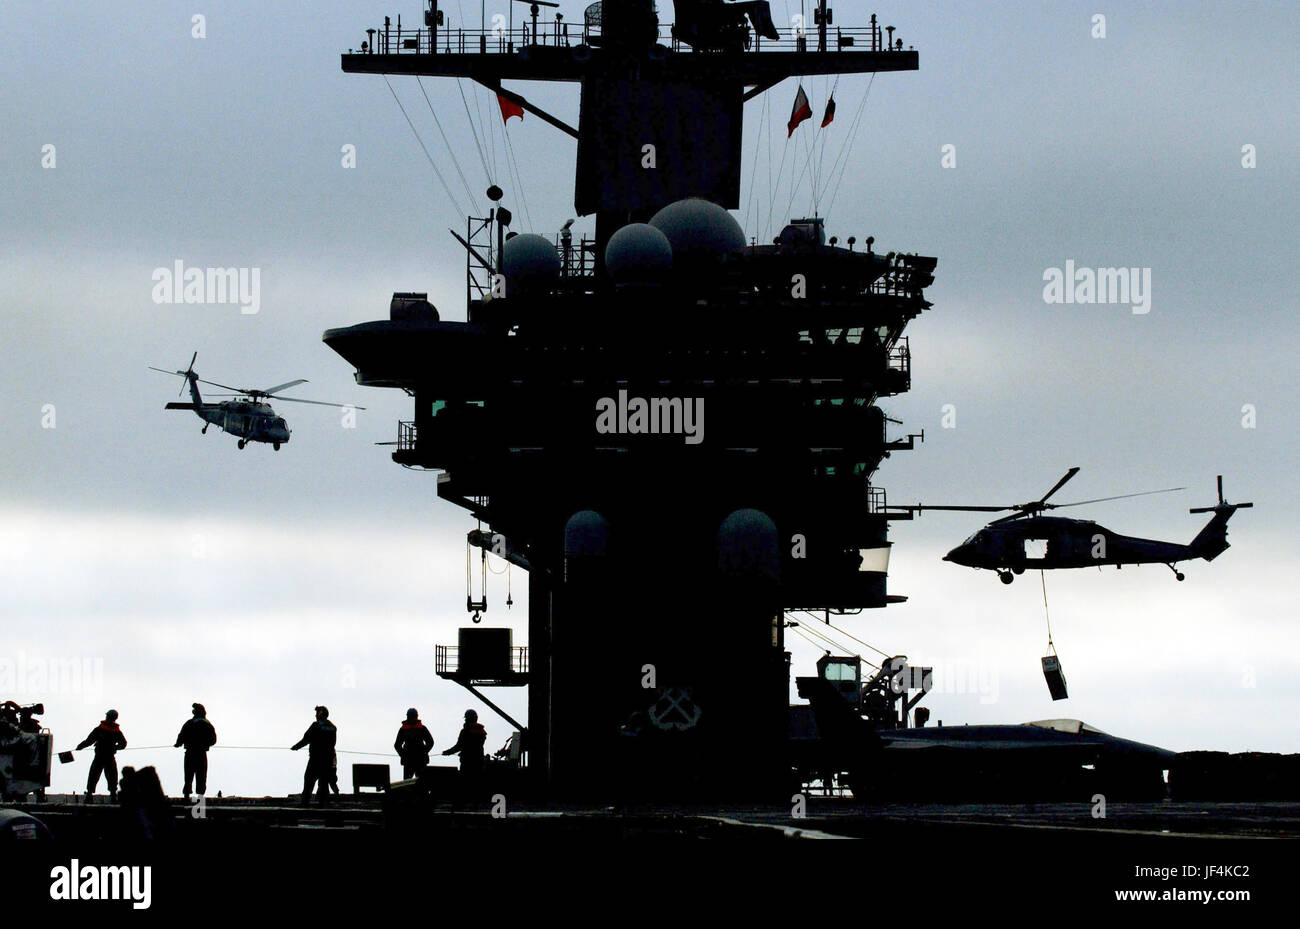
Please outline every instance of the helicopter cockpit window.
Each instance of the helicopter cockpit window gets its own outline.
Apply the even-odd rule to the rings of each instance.
[[[982,531],[977,531],[967,538],[962,544],[965,545],[972,545],[981,540]]]

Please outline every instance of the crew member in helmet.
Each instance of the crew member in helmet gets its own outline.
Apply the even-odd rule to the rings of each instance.
[[[460,771],[467,775],[477,775],[482,772],[484,756],[483,750],[486,738],[486,730],[478,721],[476,710],[468,709],[463,716],[465,721],[455,745],[441,753],[445,755],[460,754]]]
[[[77,747],[78,751],[94,745],[94,756],[89,771],[86,794],[87,801],[93,796],[97,788],[101,772],[105,777],[110,799],[115,801],[117,797],[118,771],[115,756],[117,751],[125,748],[127,743],[117,722],[118,712],[112,708],[105,713],[105,718]]]
[[[416,708],[409,708],[406,714],[406,719],[401,725],[395,741],[394,747],[402,761],[404,780],[416,777],[429,763],[431,750],[434,744],[434,740],[427,728],[420,720]]]
[[[200,796],[206,795],[208,760],[207,752],[216,742],[215,729],[207,719],[205,707],[199,703],[192,703],[192,718],[184,723],[176,739],[175,747],[184,747],[184,783],[183,796],[187,801],[190,797],[192,784]]]

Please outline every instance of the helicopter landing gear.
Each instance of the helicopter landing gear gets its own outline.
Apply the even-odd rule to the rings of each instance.
[[[280,443],[276,442],[277,443],[273,443],[273,449],[276,451],[280,450]]]
[[[248,441],[244,439],[240,439],[238,442],[238,449],[244,449]]]
[[[1009,571],[999,571],[998,573],[1000,581],[1005,585],[1011,584],[1014,580],[1014,575]]]
[[[201,429],[201,434],[206,435],[206,433],[208,429],[208,425],[206,425]]]
[[[1185,580],[1185,576],[1183,572],[1178,571],[1175,565],[1171,563],[1167,565],[1173,572],[1175,576],[1176,580],[1180,582]]]
[[[1025,569],[1024,567],[1016,567],[1012,568],[1012,573],[1018,576],[1024,573]]]

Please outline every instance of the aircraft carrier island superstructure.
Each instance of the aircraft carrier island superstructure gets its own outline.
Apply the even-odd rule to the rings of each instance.
[[[913,440],[896,434],[877,402],[910,388],[910,355],[903,329],[923,309],[936,259],[873,249],[874,241],[827,239],[820,217],[792,220],[773,242],[755,243],[727,211],[740,207],[742,103],[791,76],[914,70],[919,58],[874,19],[857,29],[834,27],[824,3],[805,35],[774,29],[767,4],[677,0],[674,26],[660,25],[652,0],[607,0],[588,9],[580,34],[561,19],[539,23],[537,4],[523,30],[498,33],[446,29],[434,3],[420,29],[368,29],[365,46],[342,57],[345,72],[469,77],[577,139],[576,212],[596,219],[594,239],[518,233],[496,187],[491,215],[467,222],[468,321],[444,321],[422,295],[395,295],[390,318],[327,331],[323,340],[355,367],[358,384],[403,389],[414,397],[414,421],[401,424],[396,463],[438,470],[437,495],[468,510],[487,529],[479,538],[529,570],[528,656],[499,671],[443,668],[444,675],[469,684],[528,684],[525,748],[532,787],[552,797],[788,798],[789,658],[784,645],[784,610],[878,608],[902,598],[887,593],[888,542],[883,490],[870,482],[882,458]],[[580,124],[573,129],[500,81],[565,81],[581,84]]]

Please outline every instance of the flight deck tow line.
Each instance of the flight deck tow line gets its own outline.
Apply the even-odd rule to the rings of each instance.
[[[247,746],[225,745],[212,745],[211,749],[234,750],[257,750],[290,751],[290,748],[283,746]],[[380,757],[398,757],[396,753],[390,752],[384,753],[337,749],[338,754]],[[150,746],[129,746],[118,751],[124,752],[169,749],[176,748],[176,745],[152,745]],[[71,752],[62,752],[60,756],[60,762],[66,763],[74,760]],[[65,762],[63,755],[68,756]]]

